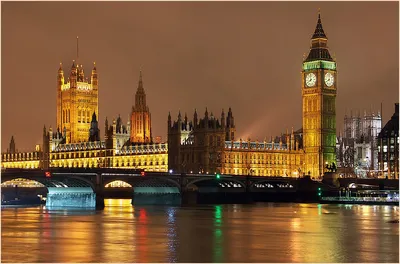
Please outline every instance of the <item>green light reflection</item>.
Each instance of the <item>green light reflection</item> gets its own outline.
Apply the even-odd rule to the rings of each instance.
[[[223,262],[223,258],[222,260],[223,255],[222,240],[222,228],[221,230],[222,223],[222,206],[220,205],[216,205],[215,207],[214,220],[214,262],[220,263]]]

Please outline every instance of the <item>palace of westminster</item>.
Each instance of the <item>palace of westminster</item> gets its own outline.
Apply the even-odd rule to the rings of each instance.
[[[104,133],[104,140],[101,141],[97,118],[98,112],[98,73],[94,63],[90,78],[85,77],[83,66],[73,62],[68,79],[61,64],[57,76],[57,130],[43,128],[43,146],[36,146],[35,152],[17,152],[13,136],[6,154],[2,153],[1,168],[39,168],[46,169],[50,167],[105,167],[142,169],[146,171],[186,173],[196,173],[265,176],[283,176],[296,177],[307,174],[313,177],[320,177],[329,168],[346,167],[345,156],[349,140],[356,131],[354,124],[369,124],[368,129],[373,133],[367,133],[372,138],[369,150],[370,167],[383,171],[391,178],[398,178],[398,103],[392,123],[385,135],[381,137],[381,116],[373,114],[363,119],[350,117],[345,118],[345,137],[336,137],[336,109],[337,71],[335,60],[331,57],[327,45],[327,38],[322,27],[321,19],[319,14],[316,28],[311,40],[309,55],[303,60],[301,81],[302,101],[302,128],[271,139],[262,141],[238,140],[235,136],[236,129],[234,117],[230,107],[226,114],[223,109],[220,117],[215,116],[206,109],[203,118],[195,111],[191,121],[180,113],[175,121],[168,114],[168,142],[153,141],[151,126],[151,115],[147,104],[141,71],[135,98],[135,103],[132,108],[130,120],[124,125],[120,117],[112,121],[105,120]],[[360,144],[355,147],[356,151],[366,140],[354,139],[352,144]],[[394,145],[394,159],[390,156]],[[353,154],[365,158],[366,154]],[[381,153],[385,148],[387,153]]]

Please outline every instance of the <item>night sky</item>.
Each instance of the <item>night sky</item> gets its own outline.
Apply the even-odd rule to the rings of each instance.
[[[302,126],[301,103],[301,67],[304,53],[308,53],[312,34],[316,25],[319,8],[331,55],[336,55],[338,67],[337,128],[342,130],[345,111],[379,110],[382,101],[384,123],[390,119],[399,96],[399,4],[395,2],[149,2],[2,2],[1,35],[1,114],[2,151],[6,150],[13,134],[19,151],[33,150],[35,145],[42,143],[43,125],[56,127],[56,80],[59,63],[63,62],[65,74],[69,77],[69,70],[76,55],[76,36],[79,36],[79,60],[88,76],[95,60],[99,75],[99,125],[103,139],[105,116],[110,121],[120,114],[124,123],[128,121],[136,92],[140,67],[143,72],[143,81],[152,118],[153,135],[166,139],[168,110],[175,120],[179,110],[191,119],[195,107],[202,118],[205,108],[219,117],[222,109],[232,108],[235,119],[238,139],[262,140]]]

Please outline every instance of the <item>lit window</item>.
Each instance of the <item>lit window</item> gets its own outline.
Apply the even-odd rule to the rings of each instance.
[[[387,146],[383,146],[383,152],[387,152]]]

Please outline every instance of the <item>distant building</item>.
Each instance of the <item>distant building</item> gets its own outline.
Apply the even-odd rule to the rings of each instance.
[[[395,105],[395,112],[390,119],[385,125],[382,129],[378,136],[378,163],[380,171],[384,177],[392,179],[399,179],[399,105],[397,102]]]
[[[192,121],[188,121],[186,114],[183,120],[179,112],[177,120],[173,122],[169,114],[168,119],[168,162],[169,170],[185,173],[201,173],[214,174],[218,173],[238,175],[269,176],[286,176],[295,177],[303,175],[304,167],[303,161],[304,153],[302,149],[299,149],[299,143],[295,136],[293,130],[290,136],[288,133],[280,138],[276,143],[272,138],[270,142],[263,141],[235,140],[235,133],[236,129],[233,114],[230,107],[226,118],[223,110],[220,118],[216,118],[213,114],[209,116],[207,108],[203,118],[198,119],[197,112],[195,109]]]
[[[382,118],[380,112],[376,113],[372,111],[368,114],[365,110],[362,118],[359,113],[355,117],[351,112],[350,116],[345,115],[344,120],[344,127],[343,136],[340,135],[337,139],[337,161],[340,173],[344,176],[356,174],[360,177],[374,177],[378,175],[378,148],[377,137],[381,129]]]

